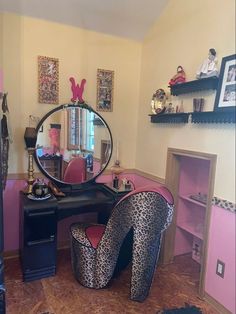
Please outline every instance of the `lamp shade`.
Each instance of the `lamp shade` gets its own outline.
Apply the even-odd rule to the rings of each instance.
[[[124,168],[121,167],[120,164],[119,160],[116,160],[114,165],[110,168],[112,173],[113,174],[118,176],[119,175],[123,172],[124,172]]]
[[[37,133],[35,128],[31,127],[26,127],[24,135],[24,138],[26,145],[27,148],[35,148],[36,143],[37,139]]]

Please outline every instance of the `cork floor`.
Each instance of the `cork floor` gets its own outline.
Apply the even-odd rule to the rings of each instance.
[[[217,314],[216,310],[198,297],[197,292],[199,273],[199,265],[187,256],[181,256],[175,259],[173,264],[166,266],[159,266],[156,271],[152,287],[148,298],[142,303],[134,302],[129,299],[130,279],[131,271],[129,267],[116,278],[111,281],[109,287],[99,290],[88,289],[80,285],[74,278],[71,270],[69,250],[61,250],[58,254],[58,264],[56,276],[27,283],[22,282],[20,266],[18,258],[5,260],[5,276],[6,292],[7,314],[104,314],[127,314],[132,313],[153,314],[162,309],[167,309],[184,306],[185,302],[200,308],[204,314]]]

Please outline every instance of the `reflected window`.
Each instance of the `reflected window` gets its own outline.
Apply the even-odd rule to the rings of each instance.
[[[94,122],[93,124],[95,114],[92,112],[87,112],[87,118],[86,116],[87,123],[87,127],[86,144],[86,149],[89,151],[94,151]]]
[[[81,108],[71,108],[68,111],[68,150],[78,150],[82,152],[84,151],[89,152],[94,150],[94,125],[93,123],[95,114]]]

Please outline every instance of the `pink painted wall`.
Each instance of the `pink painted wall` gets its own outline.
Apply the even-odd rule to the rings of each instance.
[[[206,281],[205,288],[206,292],[234,314],[235,314],[236,310],[235,295],[236,297],[236,272],[235,274],[236,263],[235,259],[236,253],[236,242],[235,238],[236,221],[236,217],[235,213],[229,211],[213,205],[209,234],[209,243],[207,263],[206,274]],[[216,269],[217,259],[218,259],[225,263],[225,271],[224,278],[219,277],[216,273]]]
[[[13,251],[19,249],[19,192],[26,184],[24,180],[8,180],[6,188],[3,195],[4,211],[4,251]],[[76,216],[73,216],[63,220],[58,223],[58,242],[63,243],[69,239],[69,234],[68,230],[71,223],[78,221],[96,221],[97,215],[93,213],[88,214],[84,214]],[[120,177],[125,177],[133,182],[136,188],[137,187],[153,184],[160,186],[154,181],[145,178],[141,176],[130,174],[125,174]],[[101,182],[106,183],[111,181],[111,175],[102,175],[97,182]]]
[[[4,231],[4,251],[8,251],[17,250],[19,247],[19,191],[24,188],[25,184],[25,180],[8,180],[6,187],[3,194],[3,209]]]
[[[87,213],[89,214],[84,214],[72,216],[62,220],[58,222],[58,238],[57,236],[58,244],[65,244],[63,243],[67,244],[70,238],[69,229],[71,224],[75,222],[96,222],[97,220],[97,214],[95,213]]]
[[[198,158],[186,157],[181,157],[180,166],[181,169],[180,174],[180,179],[179,194],[182,195],[186,195],[195,194],[199,192],[204,193],[206,193],[208,189],[209,173],[210,161],[208,160]]]

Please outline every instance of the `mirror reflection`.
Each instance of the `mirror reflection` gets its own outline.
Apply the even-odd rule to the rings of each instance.
[[[39,123],[36,147],[36,156],[38,165],[49,176],[59,181],[70,184],[79,184],[90,180],[97,176],[104,168],[108,163],[111,155],[112,143],[110,131],[104,120],[94,111],[74,105],[63,106],[55,110]]]

